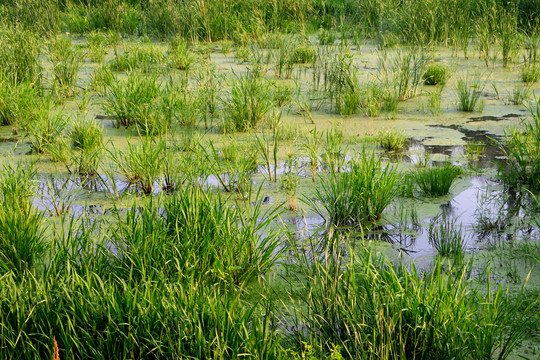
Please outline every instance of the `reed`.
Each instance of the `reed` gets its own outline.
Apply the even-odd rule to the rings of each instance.
[[[442,256],[462,256],[463,254],[466,241],[462,230],[462,226],[457,227],[455,218],[450,218],[446,215],[442,215],[441,217],[436,218],[430,223],[428,233],[429,242],[437,251]]]
[[[316,358],[324,358],[337,351],[337,356],[366,359],[429,358],[466,358],[472,355],[490,358],[495,352],[503,359],[507,358],[515,347],[518,341],[526,336],[521,324],[513,322],[512,318],[517,316],[521,319],[519,307],[524,305],[523,300],[514,303],[503,288],[489,282],[485,286],[471,279],[469,265],[448,267],[438,259],[430,270],[420,272],[415,266],[396,265],[375,255],[368,245],[353,249],[351,240],[337,232],[330,232],[325,235],[322,242],[313,240],[308,247],[297,251],[295,256],[301,291],[290,291],[291,301],[299,307],[291,310],[296,314],[295,329],[289,339],[301,353],[313,352]],[[533,308],[525,305],[523,309],[530,314]],[[301,346],[304,341],[310,349]]]
[[[112,161],[117,167],[127,183],[135,185],[137,189],[146,195],[152,194],[155,188],[154,186],[162,173],[163,164],[165,153],[165,143],[148,137],[142,139],[138,145],[128,141],[128,146],[125,151],[113,149],[108,151]]]
[[[232,123],[236,131],[244,132],[256,128],[259,123],[265,120],[272,107],[270,86],[267,81],[251,74],[237,76],[233,78],[230,99],[224,104],[227,110],[227,116]]]
[[[83,62],[83,54],[75,48],[69,38],[62,36],[58,36],[56,37],[51,37],[49,48],[49,55],[53,70],[53,83],[54,91],[59,98],[72,97],[76,91],[76,85],[78,76],[78,72]]]
[[[457,88],[458,104],[458,110],[466,112],[472,112],[477,111],[482,112],[484,104],[480,97],[481,97],[483,90],[483,85],[479,81],[475,80],[471,81],[466,78],[458,80]]]
[[[332,225],[357,227],[369,223],[373,223],[380,219],[384,210],[400,190],[396,186],[399,174],[396,165],[388,165],[384,166],[381,160],[375,153],[364,150],[360,156],[353,158],[349,165],[349,171],[341,174],[334,171],[329,172],[328,176],[322,177],[320,182],[315,188],[313,198],[303,197],[303,201]]]
[[[418,169],[414,175],[415,181],[418,186],[423,193],[430,196],[442,196],[448,194],[452,185],[455,180],[462,172],[461,168],[458,167],[449,163],[446,163],[442,166],[438,166],[422,169]]]

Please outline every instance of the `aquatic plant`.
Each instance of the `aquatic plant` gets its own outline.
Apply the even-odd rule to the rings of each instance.
[[[128,184],[134,184],[142,193],[147,195],[153,192],[155,183],[161,175],[165,153],[164,150],[166,144],[162,141],[157,141],[149,137],[142,139],[138,145],[128,141],[128,146],[125,151],[113,149],[108,151],[111,158]]]
[[[312,181],[315,181],[318,168],[319,164],[319,153],[322,142],[323,132],[317,132],[316,126],[314,129],[310,130],[309,134],[310,135],[306,134],[305,141],[303,146],[309,157],[310,161],[310,165],[312,177]]]
[[[386,51],[379,57],[378,64],[379,75],[384,85],[385,89],[395,91],[397,99],[402,101],[416,96],[422,84],[424,74],[426,71],[430,58],[423,48],[412,48],[406,51],[398,51],[389,59]]]
[[[226,115],[230,120],[236,131],[244,132],[257,127],[259,123],[265,120],[272,106],[271,99],[271,93],[269,83],[265,80],[252,74],[246,74],[244,75],[236,76],[232,79],[230,99],[224,103],[227,111]]]
[[[40,64],[39,57],[41,50],[40,42],[36,34],[19,26],[0,27],[0,73],[2,73],[3,77],[13,83],[22,83],[26,82],[40,85],[42,74],[42,68]]]
[[[425,72],[423,76],[424,84],[429,85],[445,85],[450,75],[449,68],[441,64],[432,64],[427,67]]]
[[[36,118],[39,111],[39,99],[38,101],[39,92],[34,83],[26,82],[15,83],[13,84],[6,78],[0,74],[0,125],[12,125],[15,133],[16,133],[20,124],[25,129],[30,122]]]
[[[95,149],[103,146],[103,127],[94,120],[90,120],[83,118],[79,118],[71,123],[68,131],[70,136],[72,145],[76,148],[83,149]]]
[[[87,40],[88,50],[88,56],[91,61],[96,62],[102,62],[107,52],[106,45],[106,38],[104,33],[97,31],[93,31],[88,34]]]
[[[492,357],[494,353],[500,354],[502,359],[506,359],[526,335],[521,322],[515,322],[514,318],[524,319],[520,306],[530,315],[534,310],[533,306],[526,304],[522,297],[516,303],[501,286],[496,286],[488,279],[486,286],[469,279],[469,266],[446,266],[439,258],[429,270],[420,271],[414,265],[394,264],[376,255],[369,246],[353,247],[352,241],[335,231],[326,233],[322,240],[312,238],[310,244],[294,253],[301,279],[301,293],[291,289],[289,294],[293,304],[300,303],[297,308],[291,309],[297,316],[290,339],[298,348],[305,339],[310,339],[318,358],[324,358],[338,346],[340,356],[362,359],[402,359],[406,358],[429,359],[467,358],[471,356]]]
[[[423,193],[430,196],[442,196],[448,194],[449,191],[454,181],[462,172],[461,168],[446,162],[443,166],[435,166],[417,170],[414,174],[415,182]]]
[[[237,192],[246,197],[251,189],[251,178],[257,168],[256,158],[257,154],[256,149],[246,146],[242,146],[233,141],[224,147],[220,152],[215,148],[213,143],[210,142],[205,152],[205,156],[209,166],[209,172],[216,177],[225,192]]]
[[[69,119],[63,114],[51,114],[50,107],[50,97],[49,100],[45,100],[46,104],[44,105],[37,118],[28,125],[28,134],[30,137],[30,144],[34,152],[39,153],[43,153],[49,145],[54,143],[63,133],[69,123]]]
[[[127,126],[135,124],[137,120],[142,120],[141,115],[150,110],[144,108],[152,107],[152,111],[156,109],[155,104],[160,95],[160,84],[156,76],[145,76],[135,73],[130,73],[126,80],[114,80],[106,87],[102,91],[103,100],[100,107],[109,115],[115,118],[118,127],[121,125]]]
[[[377,135],[377,139],[381,147],[387,151],[402,151],[405,145],[408,140],[408,138],[403,131],[400,131],[393,129],[390,130],[382,131]]]
[[[537,82],[540,78],[540,66],[534,65],[524,65],[521,69],[521,77],[523,82],[529,84],[533,84]]]
[[[188,44],[183,38],[179,37],[175,37],[170,40],[169,59],[169,66],[176,69],[189,71],[192,65],[196,59],[193,53],[189,49]]]
[[[31,198],[36,192],[36,172],[32,165],[19,163],[15,164],[5,163],[2,167],[2,172],[0,176],[0,271],[2,275],[11,272],[20,277],[27,270],[33,270],[36,262],[44,255],[46,248],[42,215],[32,207]]]
[[[293,158],[293,154],[289,154],[287,170],[279,179],[280,184],[280,188],[286,191],[288,196],[288,209],[292,211],[297,211],[297,189],[300,181],[299,176],[298,159]]]
[[[204,109],[204,116],[205,128],[208,128],[208,121],[209,119],[211,124],[213,120],[218,114],[219,106],[222,102],[221,98],[222,94],[221,88],[223,83],[223,76],[217,73],[215,67],[210,66],[198,76],[198,89]]]
[[[483,90],[483,85],[478,81],[474,79],[471,83],[468,78],[458,79],[457,89],[458,103],[458,110],[466,112],[472,112],[477,111],[482,112],[484,106],[483,102],[480,98],[482,94]]]
[[[131,71],[139,71],[145,73],[149,73],[156,72],[163,63],[165,59],[164,52],[159,48],[145,44],[144,44],[128,50],[121,54],[115,53],[115,56],[109,64],[111,70],[118,72]]]
[[[323,147],[322,158],[328,171],[338,173],[342,171],[345,164],[345,156],[347,152],[348,145],[345,141],[343,131],[337,123],[332,128],[326,131],[325,136],[325,140]]]
[[[524,85],[518,82],[514,82],[514,87],[511,93],[508,97],[507,102],[514,105],[522,105],[524,102],[529,100],[532,92],[531,87],[527,84]]]
[[[461,224],[458,228],[456,224],[456,219],[443,214],[443,215],[434,219],[430,223],[428,231],[428,238],[430,243],[437,251],[442,256],[460,256],[464,253],[465,240]]]
[[[313,197],[304,197],[302,200],[322,217],[326,219],[329,224],[339,226],[348,226],[357,227],[367,223],[373,223],[380,219],[384,210],[400,191],[396,185],[399,177],[397,165],[384,164],[374,151],[370,153],[364,149],[362,153],[352,159],[349,165],[349,171],[342,173],[332,171],[326,176],[321,176],[321,180],[315,187]]]
[[[499,174],[508,185],[515,187],[522,185],[529,187],[534,191],[540,189],[540,106],[535,97],[535,101],[530,103],[527,107],[532,118],[531,122],[523,122],[521,126],[508,129],[505,130],[505,138],[503,142],[498,145],[509,161],[498,164]]]
[[[64,36],[58,36],[56,37],[51,37],[49,47],[49,55],[53,68],[53,82],[54,92],[61,98],[66,97],[70,97],[74,95],[79,70],[83,61],[83,54],[74,47],[70,39]]]

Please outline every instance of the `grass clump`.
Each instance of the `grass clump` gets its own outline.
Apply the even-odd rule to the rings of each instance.
[[[38,117],[28,125],[28,133],[31,137],[30,142],[32,149],[35,153],[44,153],[50,145],[56,143],[57,139],[61,138],[68,124],[68,118],[62,114],[53,114],[50,112],[49,105],[44,105],[44,109],[40,113]]]
[[[484,106],[483,102],[480,98],[482,94],[483,90],[483,86],[479,82],[475,81],[471,83],[466,79],[459,79],[457,87],[458,103],[458,110],[466,112],[472,112],[477,111],[482,112]]]
[[[311,207],[331,224],[338,226],[359,226],[365,223],[372,223],[379,220],[384,210],[397,195],[399,190],[396,186],[399,175],[397,166],[393,165],[383,166],[381,159],[373,152],[371,154],[364,150],[361,155],[351,160],[349,172],[339,173],[332,171],[325,177],[321,177],[320,183],[316,186],[313,198],[304,198],[303,201]]]
[[[419,271],[414,265],[395,264],[374,254],[369,248],[353,246],[352,242],[338,232],[333,232],[325,235],[322,241],[313,239],[308,249],[298,250],[296,254],[298,269],[303,277],[301,296],[291,294],[292,299],[300,301],[298,316],[293,336],[310,338],[316,353],[315,358],[325,358],[337,348],[338,355],[344,358],[364,359],[444,359],[491,358],[494,353],[504,360],[526,335],[521,322],[515,322],[533,314],[534,309],[521,300],[513,302],[507,291],[490,281],[485,285],[470,278],[468,266],[447,266],[439,259],[433,265],[432,269]]]
[[[103,143],[103,127],[93,120],[89,120],[82,118],[73,122],[70,127],[69,134],[71,141],[73,147],[80,149],[86,149],[90,150],[102,147]]]
[[[377,139],[381,147],[387,151],[402,151],[404,148],[408,140],[408,138],[403,131],[400,131],[393,129],[379,132]]]
[[[524,65],[521,69],[521,77],[523,82],[529,84],[533,84],[537,82],[540,78],[540,67],[536,65]]]
[[[106,49],[107,42],[106,35],[101,32],[93,31],[88,36],[87,40],[88,52],[88,56],[91,61],[100,63],[102,62],[107,52],[107,47]]]
[[[176,37],[171,39],[170,43],[169,54],[169,66],[176,69],[189,71],[196,59],[195,55],[190,51],[188,44],[183,38]]]
[[[145,73],[152,73],[162,64],[165,58],[162,50],[156,47],[149,45],[140,45],[121,54],[117,54],[114,59],[110,63],[110,68],[114,71],[118,72],[131,71],[139,71]]]
[[[440,64],[432,64],[427,67],[426,71],[423,76],[424,84],[429,85],[445,85],[450,75],[448,67]]]
[[[127,80],[115,80],[102,91],[103,101],[100,105],[107,115],[112,116],[116,121],[118,126],[122,125],[125,126],[133,125],[138,121],[143,121],[142,116],[147,115],[148,108],[154,108],[155,104],[158,100],[160,95],[160,84],[155,76],[143,76],[137,73],[129,73]]]
[[[516,127],[505,130],[505,141],[498,146],[507,157],[508,161],[499,164],[499,171],[500,175],[507,184],[513,187],[518,187],[524,185],[535,191],[540,190],[540,106],[536,100],[527,106],[533,121],[522,123],[521,127]]]
[[[38,111],[35,104],[38,103],[39,92],[34,83],[26,82],[17,83],[13,84],[1,75],[0,76],[0,125],[12,125],[15,132],[19,124],[25,127],[33,120],[36,118]]]
[[[454,181],[462,172],[461,168],[446,162],[443,166],[438,166],[421,169],[418,169],[414,175],[415,181],[418,186],[423,193],[430,196],[440,196],[447,195]]]
[[[116,150],[109,151],[112,160],[116,165],[126,181],[129,185],[135,185],[137,189],[146,195],[151,194],[155,189],[154,185],[162,173],[162,170],[165,158],[165,143],[162,141],[157,141],[150,138],[144,138],[138,145],[128,141],[128,147],[126,151]]]
[[[428,237],[430,243],[437,251],[442,256],[461,256],[464,251],[465,241],[461,225],[458,227],[456,224],[456,218],[452,219],[444,215],[435,219],[429,224]]]
[[[55,93],[61,98],[66,97],[70,97],[74,95],[78,72],[82,64],[83,56],[81,52],[75,49],[70,39],[64,36],[52,37],[49,47],[49,54],[53,69],[53,85]]]
[[[24,271],[33,269],[35,264],[44,254],[46,249],[44,239],[43,216],[33,209],[31,201],[36,189],[36,173],[32,165],[18,164],[3,164],[0,180],[0,273],[3,275],[11,271],[15,274],[21,275]]]
[[[39,60],[39,56],[41,52],[41,48],[38,37],[30,31],[25,30],[19,26],[11,26],[13,27],[0,28],[0,71],[4,77],[13,83],[24,82],[39,84],[41,80],[42,70]]]
[[[244,132],[257,127],[258,124],[266,119],[267,115],[272,107],[272,101],[270,85],[266,80],[252,74],[247,74],[234,78],[232,83],[231,96],[230,100],[225,105],[228,111],[227,117],[231,124],[234,130]]]

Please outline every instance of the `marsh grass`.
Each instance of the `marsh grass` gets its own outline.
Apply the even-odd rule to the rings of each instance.
[[[78,73],[83,61],[83,54],[77,49],[73,45],[70,39],[64,36],[59,36],[55,37],[51,37],[49,47],[49,55],[53,68],[53,83],[54,91],[59,98],[70,97],[74,95],[76,91],[76,85],[78,77]]]
[[[443,166],[438,166],[415,170],[414,178],[417,185],[423,193],[429,196],[440,196],[447,195],[454,181],[462,172],[461,168],[446,162]]]
[[[287,168],[284,174],[280,177],[279,181],[281,189],[286,191],[288,198],[288,209],[292,211],[297,211],[297,191],[300,180],[299,175],[298,159],[295,159],[292,153],[288,155]]]
[[[31,198],[36,193],[36,172],[32,165],[19,163],[15,164],[5,163],[2,167],[2,172],[0,176],[0,201],[1,205],[0,214],[0,273],[5,274],[11,271],[17,275],[22,275],[25,271],[34,269],[35,264],[46,252],[43,216],[32,207]]]
[[[95,121],[86,119],[83,117],[81,117],[71,123],[69,127],[69,136],[71,139],[72,146],[79,149],[94,149],[99,148],[103,146],[103,126],[99,124]]]
[[[152,45],[143,44],[120,54],[115,53],[115,56],[109,65],[112,70],[118,72],[131,71],[139,71],[145,73],[149,73],[158,72],[161,68],[165,59],[164,51]]]
[[[529,84],[533,84],[537,82],[540,78],[540,66],[536,65],[524,65],[521,69],[521,78],[523,82]]]
[[[101,63],[103,60],[107,52],[107,48],[106,35],[98,31],[94,31],[88,34],[87,40],[88,52],[87,56],[90,60],[94,62]]]
[[[143,76],[137,73],[130,73],[126,80],[113,80],[110,85],[104,88],[102,92],[103,99],[100,107],[110,116],[115,118],[118,128],[120,125],[127,126],[132,125],[141,120],[141,113],[146,116],[149,106],[151,110],[156,109],[155,105],[160,95],[160,84],[156,76]]]
[[[190,50],[187,42],[183,38],[175,37],[170,40],[169,54],[168,52],[169,62],[169,66],[176,69],[181,70],[189,71],[196,60],[195,56]]]
[[[69,123],[69,119],[62,113],[52,113],[50,109],[50,99],[45,101],[46,103],[36,119],[29,124],[27,132],[30,137],[30,145],[34,153],[42,153],[46,151],[49,146],[62,136]]]
[[[208,123],[212,124],[214,118],[218,115],[219,107],[222,102],[221,95],[222,97],[222,92],[221,88],[224,81],[223,75],[217,73],[214,67],[210,66],[200,74],[197,80],[199,92],[204,110],[204,118],[205,128],[208,128]]]
[[[42,77],[42,68],[40,64],[39,56],[41,52],[41,48],[39,40],[36,34],[24,29],[20,26],[11,26],[13,27],[0,28],[0,71],[4,77],[13,83],[22,82],[30,82],[39,85]]]
[[[141,140],[139,144],[135,144],[132,142],[128,142],[128,146],[125,151],[113,149],[107,150],[112,160],[121,174],[129,184],[135,185],[137,189],[146,195],[152,194],[155,188],[154,185],[162,173],[162,169],[164,161],[165,151],[165,143],[161,140],[157,140],[147,137]]]
[[[26,82],[17,83],[13,84],[0,74],[0,125],[11,125],[16,133],[20,124],[23,128],[27,127],[29,123],[33,121],[37,116],[39,103],[38,99],[40,92],[36,87],[34,83]]]
[[[323,147],[322,158],[325,164],[327,171],[339,173],[343,170],[345,163],[345,158],[348,148],[348,143],[345,142],[343,131],[338,124],[334,124],[333,128],[326,131],[325,136],[325,140]]]
[[[326,233],[322,241],[312,239],[305,249],[296,250],[295,258],[298,264],[295,268],[303,291],[296,291],[291,286],[290,297],[297,308],[291,309],[296,315],[295,330],[289,339],[299,348],[303,341],[309,341],[316,358],[325,358],[337,348],[339,356],[362,359],[435,359],[466,358],[470,356],[489,358],[496,354],[505,360],[525,335],[522,325],[513,321],[514,317],[522,318],[520,307],[530,315],[534,309],[520,300],[515,304],[502,286],[496,286],[489,280],[485,286],[470,279],[470,265],[447,265],[439,258],[429,270],[418,270],[414,265],[394,264],[376,255],[369,246],[354,247],[351,240],[337,232]]]
[[[230,99],[224,105],[227,111],[226,115],[236,131],[244,132],[257,127],[257,125],[265,120],[272,107],[270,85],[268,81],[249,73],[244,75],[236,76],[232,79]]]
[[[525,102],[529,100],[531,96],[532,90],[531,86],[527,84],[523,84],[515,81],[512,91],[507,99],[507,103],[515,105],[521,105]]]
[[[505,139],[503,143],[499,144],[499,146],[509,161],[498,165],[500,175],[506,183],[512,187],[518,187],[522,185],[529,187],[535,192],[540,188],[540,107],[536,99],[532,102],[528,104],[528,109],[533,121],[522,123],[521,127],[510,128],[505,131]]]
[[[472,83],[468,78],[458,79],[457,89],[458,103],[458,110],[466,112],[472,112],[477,111],[482,112],[484,105],[483,101],[481,100],[481,96],[483,91],[484,85],[477,80],[472,80]]]
[[[316,185],[314,194],[312,198],[303,197],[302,201],[308,205],[330,224],[340,227],[358,227],[369,223],[373,223],[380,219],[384,210],[398,193],[397,181],[399,173],[396,165],[383,164],[381,160],[375,153],[364,150],[360,155],[352,159],[349,165],[349,171],[342,173],[331,171],[327,176],[321,177],[321,181]]]
[[[429,85],[445,85],[450,76],[450,72],[447,67],[441,64],[430,64],[423,75],[424,84]]]
[[[408,139],[404,132],[396,130],[388,130],[379,132],[377,137],[379,144],[384,150],[389,151],[402,151],[407,143]]]
[[[466,241],[464,235],[461,224],[458,228],[455,218],[451,218],[446,215],[441,216],[436,218],[430,223],[428,231],[428,238],[430,243],[437,251],[442,256],[462,256],[463,254]]]
[[[318,169],[319,165],[319,152],[321,148],[323,136],[323,132],[317,132],[316,127],[310,131],[309,134],[306,134],[303,146],[310,160],[310,166],[312,177],[312,181],[315,182]]]
[[[208,145],[208,151],[204,152],[209,165],[209,170],[218,180],[225,192],[237,192],[246,198],[251,187],[251,179],[257,168],[257,164],[256,160],[257,152],[248,146],[242,146],[233,141],[222,149],[221,153],[215,148],[212,142]]]
[[[406,51],[399,51],[389,58],[385,51],[378,59],[378,66],[379,76],[386,89],[394,89],[396,96],[400,101],[415,97],[418,93],[423,82],[423,77],[427,69],[430,58],[426,51],[422,48],[412,48]]]

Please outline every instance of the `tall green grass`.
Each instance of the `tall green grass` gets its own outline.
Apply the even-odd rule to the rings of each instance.
[[[434,247],[441,256],[459,256],[463,255],[465,243],[465,238],[462,230],[462,226],[457,227],[455,218],[450,218],[446,215],[442,215],[441,217],[435,219],[430,223],[428,231],[428,236],[430,244]]]
[[[507,184],[513,187],[524,185],[535,191],[540,189],[540,120],[540,106],[536,100],[528,104],[528,109],[532,120],[523,122],[520,127],[516,127],[505,130],[505,140],[498,146],[507,157],[508,161],[499,164],[499,174]]]
[[[42,49],[38,37],[32,32],[24,29],[19,26],[14,26],[10,27],[0,27],[0,71],[5,78],[9,79],[12,83],[23,82],[27,82],[39,84],[42,76],[42,69],[39,58]]]
[[[51,37],[49,48],[49,55],[53,68],[53,87],[55,92],[60,98],[73,96],[75,94],[79,69],[82,65],[83,59],[83,54],[74,47],[70,39],[64,36],[59,36],[57,37]]]
[[[36,193],[36,172],[31,164],[13,164],[7,163],[2,165],[2,172],[0,179],[0,271],[2,275],[10,272],[20,276],[26,271],[34,269],[35,264],[46,252],[44,227],[42,215],[32,207],[31,197]]]
[[[325,235],[322,245],[315,241],[304,251],[300,250],[296,253],[298,277],[302,288],[292,290],[290,294],[292,302],[299,305],[292,310],[296,317],[293,333],[288,338],[302,353],[303,343],[311,345],[316,358],[324,358],[337,351],[343,358],[362,359],[414,359],[494,358],[506,359],[525,335],[522,324],[514,322],[514,318],[522,318],[522,311],[530,315],[533,310],[520,301],[513,303],[507,292],[489,280],[486,286],[469,279],[470,270],[468,266],[446,266],[439,259],[432,268],[421,272],[414,266],[396,265],[375,255],[370,249],[362,245],[355,247],[344,237],[335,232]]]
[[[442,196],[448,194],[452,185],[455,180],[463,171],[459,167],[446,162],[443,166],[438,166],[422,169],[418,169],[414,175],[414,179],[417,185],[424,194],[431,196]]]
[[[161,140],[157,141],[148,137],[144,137],[138,145],[132,142],[128,142],[127,149],[123,151],[114,149],[109,152],[111,159],[117,167],[120,173],[129,184],[134,184],[138,190],[147,195],[152,193],[155,189],[154,185],[161,175],[165,156],[165,143]]]
[[[114,117],[118,126],[122,125],[127,126],[132,125],[139,121],[143,124],[149,121],[148,117],[150,112],[155,109],[155,105],[158,100],[160,93],[160,84],[156,76],[142,76],[136,73],[130,73],[126,80],[113,80],[102,92],[103,99],[101,105],[102,109],[110,116]]]
[[[458,107],[460,111],[468,112],[472,112],[477,111],[482,112],[484,105],[483,100],[482,102],[481,97],[483,90],[483,86],[480,82],[475,80],[471,81],[467,79],[459,79],[457,85]]]
[[[384,164],[375,152],[364,151],[350,162],[348,171],[343,173],[332,171],[326,177],[321,177],[321,181],[316,186],[312,197],[304,197],[303,201],[330,223],[337,226],[360,226],[367,223],[373,223],[380,219],[385,209],[398,193],[397,181],[399,173],[396,165]]]
[[[253,74],[244,74],[232,79],[230,99],[225,104],[227,113],[227,117],[236,131],[246,131],[257,127],[258,124],[265,120],[272,106],[270,87],[269,83],[264,79]]]

